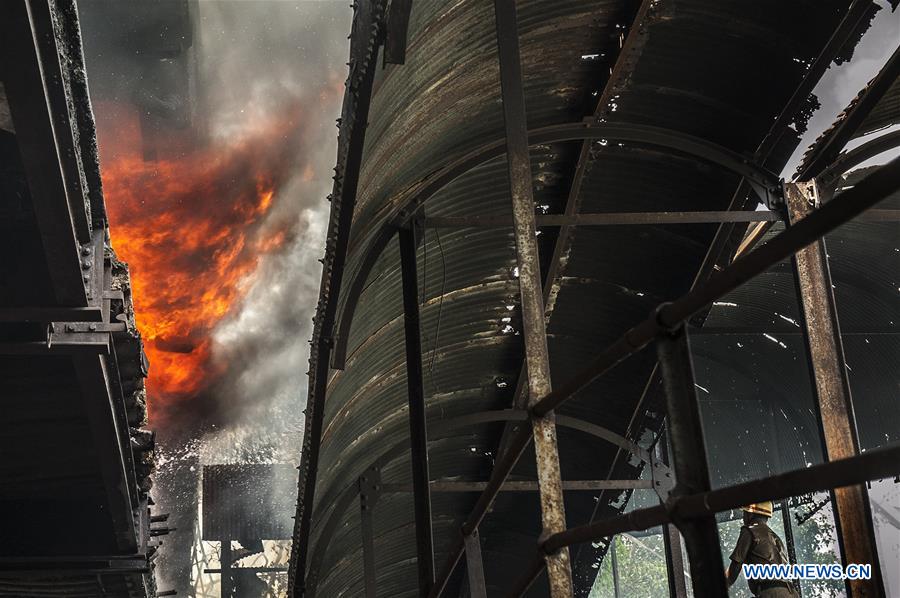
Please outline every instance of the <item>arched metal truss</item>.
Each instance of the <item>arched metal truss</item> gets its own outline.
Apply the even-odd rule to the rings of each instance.
[[[620,435],[606,428],[578,418],[564,415],[556,415],[556,425],[578,431],[593,437],[613,444],[651,467],[653,488],[662,497],[668,493],[672,484],[672,478],[668,466],[661,462],[649,451]],[[319,537],[312,555],[307,581],[307,590],[310,596],[315,596],[319,578],[319,573],[327,551],[328,545],[343,515],[357,498],[358,488],[355,482],[347,486],[336,501]],[[515,422],[526,422],[529,416],[526,410],[508,409],[467,414],[434,423],[429,432],[435,436],[440,436],[457,429],[492,423]],[[372,462],[367,470],[380,469],[410,450],[408,441],[404,439],[399,441]]]
[[[765,203],[769,203],[782,192],[779,176],[738,153],[704,139],[660,127],[629,123],[592,123],[586,122],[555,125],[533,129],[528,134],[528,145],[587,140],[613,140],[663,148],[715,164],[742,177]],[[506,139],[502,138],[486,144],[450,163],[421,184],[409,190],[399,202],[401,206],[389,216],[363,253],[364,257],[360,266],[354,273],[341,308],[335,331],[331,367],[342,370],[345,366],[349,333],[358,303],[372,269],[399,227],[407,226],[430,198],[460,176],[493,159],[506,154]]]
[[[884,152],[900,147],[900,129],[877,137],[851,150],[842,153],[816,178],[820,185],[826,192],[833,191],[841,176],[860,164]]]

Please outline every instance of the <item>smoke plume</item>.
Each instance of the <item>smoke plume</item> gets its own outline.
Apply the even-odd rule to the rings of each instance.
[[[115,251],[131,266],[137,317],[151,364],[148,391],[150,425],[157,430],[160,460],[154,497],[159,511],[170,511],[177,533],[167,538],[157,557],[158,587],[189,595],[189,554],[196,517],[197,477],[201,465],[215,463],[299,463],[311,321],[316,301],[332,170],[336,149],[335,119],[339,114],[346,68],[351,11],[346,1],[193,2],[195,74],[193,89],[177,91],[191,96],[195,118],[189,133],[162,121],[152,134],[163,151],[150,157],[142,146],[141,107],[153,103],[167,109],[173,99],[137,97],[133,89],[142,83],[130,55],[107,48],[88,54],[88,77],[92,81],[105,193]],[[91,12],[108,10],[102,1],[85,0],[80,5],[86,47],[106,32],[90,31]],[[296,493],[295,480],[284,480],[283,492]]]

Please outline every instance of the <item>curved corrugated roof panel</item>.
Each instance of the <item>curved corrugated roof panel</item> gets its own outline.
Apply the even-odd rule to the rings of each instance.
[[[510,206],[493,8],[483,1],[414,1],[405,64],[390,66],[376,73],[340,296],[322,295],[338,315],[334,332],[347,323],[345,368],[330,372],[322,412],[320,447],[310,540],[309,591],[319,596],[355,596],[363,593],[359,505],[355,494],[358,477],[376,463],[384,484],[410,484],[409,435],[400,258],[392,223],[402,208],[415,209],[427,217],[509,215]],[[587,117],[601,123],[651,125],[717,145],[751,159],[806,72],[801,63],[819,54],[850,2],[761,1],[749,12],[741,4],[693,0],[647,0],[633,24],[637,3],[607,0],[591,2],[524,0],[517,3],[528,128],[579,123]],[[511,407],[523,357],[515,245],[511,228],[427,229],[417,252],[421,307],[421,337],[432,479],[488,480],[505,426],[497,423],[442,429],[453,417]],[[542,270],[546,276],[557,241],[562,255],[547,306],[548,336],[553,383],[562,383],[661,301],[678,297],[692,286],[717,229],[714,225],[580,227],[561,239],[558,227],[539,230]],[[702,157],[644,144],[599,138],[588,143],[581,186],[571,199],[582,213],[727,210],[742,179]],[[644,350],[584,390],[561,411],[648,445],[658,431],[660,417],[652,375],[656,355]],[[531,554],[541,525],[536,493],[502,493],[480,527],[489,596],[506,592]],[[383,494],[374,511],[378,595],[416,596],[414,516],[411,493]],[[583,145],[578,139],[532,145],[531,164],[536,213],[560,214],[566,206]],[[637,478],[642,472],[640,460],[620,457],[618,447],[575,430],[558,429],[563,479]],[[435,561],[440,565],[478,494],[433,494]],[[624,509],[628,492],[572,492],[565,497],[569,526]],[[588,594],[603,546],[584,549],[574,563],[577,595]],[[408,204],[458,160],[490,145],[483,163],[456,171],[419,206]],[[530,448],[512,474],[518,479],[535,479],[534,456]],[[389,239],[379,256],[367,253],[378,239]],[[810,25],[799,29],[791,21],[801,16]],[[315,359],[329,358],[314,344]],[[545,592],[538,582],[530,596]]]

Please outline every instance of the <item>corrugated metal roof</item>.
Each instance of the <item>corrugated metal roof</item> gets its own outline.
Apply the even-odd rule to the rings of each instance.
[[[839,153],[850,140],[892,125],[900,123],[900,46],[875,77],[862,88],[831,124],[806,151],[797,170],[798,175],[806,173],[806,178],[818,175],[820,171],[836,160]],[[825,162],[816,168],[815,162]],[[815,172],[806,172],[814,168]],[[855,114],[860,111],[861,117]]]
[[[746,155],[752,154],[805,73],[800,62],[818,54],[848,3],[831,2],[828,10],[811,11],[817,23],[801,31],[791,25],[791,17],[810,15],[808,3],[764,2],[751,13],[737,7],[696,0],[660,0],[639,29],[645,43],[634,68],[599,116],[609,122],[650,124],[701,137]],[[407,64],[377,71],[347,258],[346,278],[361,269],[368,247],[421,182],[474,148],[502,139],[503,127],[491,4],[432,0],[413,3]],[[329,374],[310,545],[319,570],[317,596],[360,595],[362,580],[358,508],[340,499],[352,496],[357,477],[391,446],[404,455],[408,436],[399,253],[393,240],[379,257],[366,282],[350,331],[346,369]],[[514,243],[509,229],[429,230],[418,255],[422,292],[422,339],[428,419],[432,428],[454,416],[510,406],[522,358]],[[661,300],[676,297],[690,287],[716,230],[709,225],[581,228],[572,236],[548,326],[553,381],[560,383]],[[529,127],[575,122],[594,112],[595,92],[603,88],[633,10],[627,2],[550,2],[533,0],[518,3]],[[693,157],[602,139],[593,144],[580,201],[583,212],[727,209],[739,182],[738,177]],[[645,350],[585,390],[562,411],[646,442],[658,428],[659,411],[638,403],[650,379],[656,356]],[[505,591],[531,552],[541,524],[536,496],[502,494],[481,526],[489,595]],[[382,496],[374,512],[379,595],[403,596],[416,594],[415,551],[411,495]],[[500,157],[467,172],[427,199],[427,215],[506,214],[509,208],[505,158]],[[486,480],[503,426],[494,424],[430,434],[431,477]],[[564,478],[638,477],[640,464],[616,460],[616,447],[561,428],[559,441]],[[553,213],[562,210],[581,142],[544,144],[531,149],[536,205]],[[452,537],[477,495],[434,495],[436,562],[442,563]],[[582,523],[595,513],[595,497],[587,493],[566,496],[569,524]],[[579,596],[589,591],[598,554],[587,551],[575,565]],[[380,475],[386,483],[410,482],[407,455],[385,462]],[[597,515],[610,515],[625,506],[620,493],[604,493]],[[546,229],[539,240],[545,267],[557,230]],[[524,478],[534,475],[534,458],[525,456],[513,474]],[[326,298],[342,306],[347,296]]]
[[[883,128],[896,124],[900,121],[900,79],[897,79],[864,121],[857,132],[856,137],[871,133]]]

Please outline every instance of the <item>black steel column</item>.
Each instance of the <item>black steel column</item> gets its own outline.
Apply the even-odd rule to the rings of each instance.
[[[781,511],[785,536],[785,541],[787,549],[789,561],[792,565],[797,563],[795,540],[794,538],[789,503],[789,499],[784,499],[781,503]],[[793,580],[793,585],[798,597],[802,597],[802,590],[799,580]]]
[[[777,425],[777,420],[774,413],[774,407],[770,403],[768,417],[768,428],[771,445],[769,452],[774,458],[774,467],[769,468],[774,470],[775,475],[784,473],[784,466],[781,456],[781,450]],[[782,516],[785,536],[785,541],[788,554],[789,562],[793,564],[797,563],[796,556],[796,551],[790,514],[789,503],[789,499],[784,499],[781,503],[780,508]],[[792,584],[799,598],[802,594],[799,580],[794,580]]]
[[[408,391],[412,470],[415,509],[417,556],[420,596],[427,596],[434,582],[434,562],[427,443],[426,415],[423,385],[416,251],[415,230],[411,227],[399,229],[399,242],[401,259]]]
[[[507,161],[520,288],[526,369],[528,376],[528,407],[532,406],[551,392],[551,381],[539,258],[537,245],[531,169],[515,0],[494,0],[502,101],[507,147]],[[542,513],[543,532],[550,535],[566,528],[565,512],[554,413],[531,418]],[[573,589],[569,551],[565,548],[546,556],[551,598],[571,598]]]
[[[662,529],[667,569],[669,593],[670,598],[687,598],[687,592],[684,563],[684,556],[681,543],[681,537],[676,527],[670,524],[665,524]]]
[[[687,598],[687,593],[685,574],[685,566],[680,534],[675,526],[667,523],[662,526],[662,536],[664,545],[670,598]],[[667,428],[665,426],[658,442],[658,449],[660,458],[667,466],[671,464],[669,457],[668,445],[669,441]]]
[[[657,341],[657,352],[666,395],[669,434],[671,439],[676,485],[671,494],[677,496],[706,492],[710,490],[710,481],[700,409],[696,396],[692,361],[686,328],[683,324],[669,334],[661,335]],[[689,556],[694,594],[697,598],[728,598],[728,592],[725,582],[723,562],[715,515],[711,514],[700,517],[673,521],[684,537]]]
[[[221,598],[232,598],[233,594],[233,586],[231,573],[232,565],[232,559],[231,540],[222,540],[220,550],[220,592]]]
[[[620,589],[620,583],[616,550],[617,535],[611,538],[610,552],[611,562],[611,569],[613,581],[613,588],[614,598],[620,598],[621,594]]]
[[[795,254],[793,262],[804,324],[804,332],[817,404],[818,417],[826,458],[830,461],[859,455],[859,444],[855,418],[824,240],[820,239]],[[836,529],[844,563],[872,564],[872,580],[846,580],[847,595],[864,598],[881,596],[885,594],[879,566],[870,506],[865,485],[832,490]],[[820,201],[816,182],[784,185],[784,194],[790,225],[795,225],[815,210]]]

